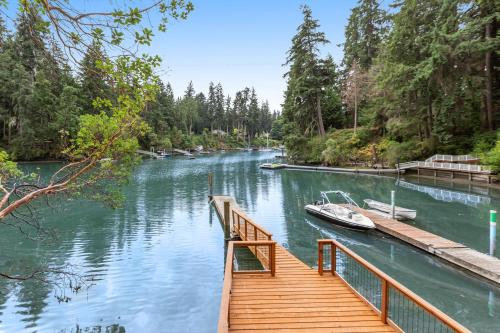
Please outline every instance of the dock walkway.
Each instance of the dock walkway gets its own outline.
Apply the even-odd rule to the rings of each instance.
[[[322,166],[302,165],[284,164],[280,164],[280,169],[300,170],[309,171],[331,172],[340,173],[349,173],[370,174],[375,175],[404,173],[404,170],[392,169],[380,169],[358,168],[348,168],[330,167]]]
[[[457,266],[462,269],[472,272],[500,285],[500,260],[496,258],[469,248],[463,244],[452,241],[402,222],[384,217],[365,209],[355,207],[351,207],[371,219],[375,224],[378,230],[383,232],[437,256]]]
[[[271,234],[253,221],[241,210],[232,198],[225,196],[214,196],[210,198],[224,227],[230,225],[232,236],[243,240],[228,242],[224,282],[221,304],[218,332],[313,332],[417,332],[419,325],[423,328],[432,326],[444,332],[469,332],[469,331],[334,240],[318,240],[318,272],[302,262],[273,240]],[[423,308],[421,325],[405,319],[413,316],[409,312],[406,317],[398,315],[404,311],[397,308],[400,301],[396,302],[396,292],[411,300],[408,304]],[[262,264],[264,270],[243,270],[239,267],[237,251],[240,248],[248,248]],[[370,290],[370,294],[381,301],[371,302],[349,284],[350,273],[356,275],[363,274],[363,280],[370,286],[380,285],[379,290]],[[324,269],[323,259],[324,251],[330,245],[330,269]],[[355,262],[360,263],[358,269],[366,269],[363,273],[355,271],[347,272],[347,268],[354,267]],[[349,259],[354,261],[348,265]]]
[[[304,332],[396,332],[394,328],[382,323],[378,315],[337,277],[331,275],[321,276],[288,252],[282,246],[276,245],[276,274],[274,278],[267,276],[248,274],[239,274],[233,277],[230,306],[230,332],[279,332],[283,331]]]

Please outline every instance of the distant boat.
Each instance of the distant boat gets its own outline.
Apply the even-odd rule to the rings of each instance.
[[[285,167],[283,164],[273,163],[265,163],[258,166],[262,169],[281,169]]]
[[[396,206],[394,208],[394,218],[398,220],[412,220],[416,218],[416,210],[409,209]],[[390,204],[388,204],[370,199],[364,199],[364,201],[369,207],[379,211],[385,213],[384,215],[391,215],[392,208]]]
[[[360,213],[349,208],[349,206],[353,206],[360,207],[349,196],[347,193],[340,191],[322,191],[321,194],[322,200],[313,203],[305,206],[305,210],[310,214],[327,221],[343,227],[359,230],[367,230],[374,229],[375,225],[372,220]],[[328,194],[336,194],[343,198],[347,203],[347,205],[334,204],[328,199]]]

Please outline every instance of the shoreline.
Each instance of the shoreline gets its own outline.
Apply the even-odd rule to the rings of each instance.
[[[344,173],[380,175],[392,175],[396,176],[401,175],[418,179],[422,178],[430,180],[442,181],[444,182],[451,181],[451,184],[472,185],[485,187],[487,188],[500,189],[500,183],[493,182],[491,183],[476,181],[470,181],[458,178],[440,177],[435,177],[424,175],[417,175],[416,173],[408,172],[404,172],[407,171],[395,168],[380,168],[376,169],[364,168],[331,167],[329,167],[316,164],[299,164],[277,163],[275,168],[265,168],[268,169],[287,169],[292,170],[315,171],[323,172]],[[275,156],[278,160],[283,158]]]

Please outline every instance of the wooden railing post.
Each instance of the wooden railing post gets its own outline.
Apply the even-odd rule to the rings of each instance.
[[[234,233],[236,231],[235,220],[236,222],[235,215],[235,211],[233,210],[231,211],[232,215],[232,229]]]
[[[275,276],[276,266],[276,248],[275,243],[273,243],[270,245],[269,252],[270,260],[270,264],[271,276],[273,277]]]
[[[247,221],[248,223],[247,219],[244,219],[244,231],[245,239],[243,240],[248,240],[248,230]]]
[[[321,275],[323,275],[323,242],[318,242],[318,273]]]
[[[382,278],[381,280],[382,284],[381,297],[381,321],[385,324],[387,323],[388,311],[389,303],[388,305],[389,299],[389,291],[388,284],[387,280]]]
[[[331,246],[331,269],[332,275],[335,275],[336,273],[336,246],[332,241]]]
[[[230,202],[228,201],[224,201],[224,237],[226,240],[230,239]]]
[[[256,229],[255,225],[253,226],[254,230],[254,239],[255,241],[259,240],[257,238],[258,233],[257,232],[257,227]],[[257,246],[255,246],[255,255],[257,255]]]

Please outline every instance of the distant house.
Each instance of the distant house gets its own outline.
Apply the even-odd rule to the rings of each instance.
[[[228,135],[227,134],[225,131],[216,129],[214,130],[212,130],[212,134],[222,136]]]

